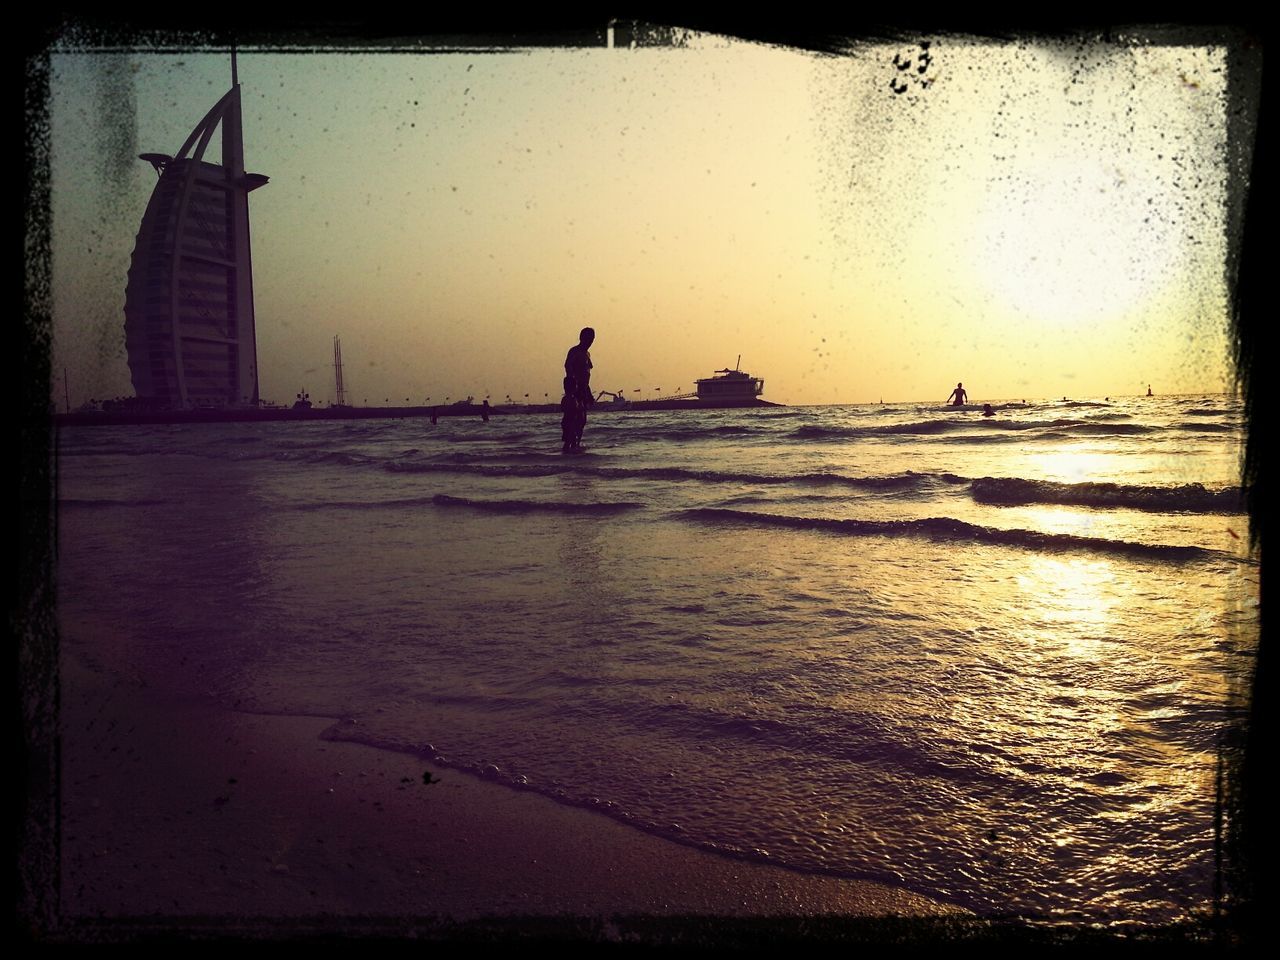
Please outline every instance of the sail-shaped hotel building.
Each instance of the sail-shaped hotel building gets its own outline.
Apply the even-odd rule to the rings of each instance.
[[[126,350],[132,381],[139,403],[157,410],[217,407],[257,407],[259,395],[247,193],[266,183],[268,177],[244,171],[240,92],[233,54],[232,86],[195,127],[175,157],[152,153],[140,155],[154,166],[160,177],[144,213],[128,274],[125,308]],[[221,164],[203,159],[216,130],[221,129]]]

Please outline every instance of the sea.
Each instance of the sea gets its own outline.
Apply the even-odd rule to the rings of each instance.
[[[721,855],[814,873],[890,883],[986,915],[1126,926],[1205,918],[1214,906],[1217,759],[1224,732],[1238,720],[1258,638],[1259,563],[1251,552],[1239,478],[1245,425],[1239,398],[1223,395],[1016,401],[997,405],[994,417],[929,402],[684,411],[592,410],[581,455],[562,455],[558,414],[246,423],[61,427],[56,438],[57,605],[63,654],[106,676],[234,710],[333,718],[325,737],[412,753],[443,768],[602,813],[632,828]]]

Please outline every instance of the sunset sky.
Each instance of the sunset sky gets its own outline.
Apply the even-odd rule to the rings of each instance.
[[[683,46],[417,53],[238,51],[247,170],[272,178],[250,197],[261,396],[285,403],[304,389],[322,403],[333,400],[332,339],[341,336],[348,398],[355,404],[558,394],[564,356],[584,324],[596,327],[594,389],[671,393],[736,362],[766,382],[765,399],[797,404],[943,399],[963,380],[972,401],[1050,397],[1223,391],[1231,385],[1225,276],[1226,60],[1224,48],[923,38],[928,44],[858,44],[836,57],[692,33]],[[133,242],[156,175],[137,153],[173,153],[231,82],[228,52],[105,52],[65,45],[51,56],[54,331],[52,399],[64,406],[64,371],[71,403],[132,393],[124,350],[124,290]]]

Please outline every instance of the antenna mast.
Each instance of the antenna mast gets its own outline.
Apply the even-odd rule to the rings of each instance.
[[[340,341],[339,337],[335,335],[334,342],[334,361],[336,396],[336,406],[345,406],[345,393],[343,380]]]

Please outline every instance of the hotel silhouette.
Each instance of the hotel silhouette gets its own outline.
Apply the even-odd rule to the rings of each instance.
[[[233,52],[231,88],[194,128],[175,157],[153,153],[140,155],[154,166],[159,178],[142,219],[128,275],[125,308],[126,349],[132,381],[139,404],[156,409],[185,409],[205,407],[257,407],[259,398],[247,193],[267,183],[267,176],[244,173],[240,91]],[[216,130],[221,127],[221,164],[203,159]]]

